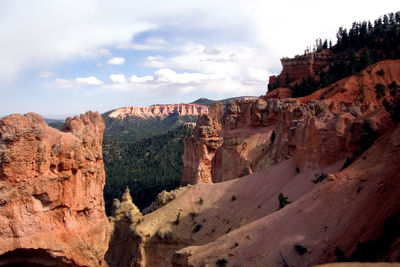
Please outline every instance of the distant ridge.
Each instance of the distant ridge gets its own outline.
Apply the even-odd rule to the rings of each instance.
[[[190,103],[192,104],[196,104],[208,106],[215,102],[222,102],[223,104],[227,104],[231,101],[241,100],[252,99],[256,99],[259,97],[255,96],[242,96],[238,97],[234,97],[220,100],[213,100],[206,98],[200,98]]]
[[[167,116],[171,114],[176,114],[182,116],[196,116],[208,113],[208,108],[204,105],[195,104],[191,103],[192,104],[175,104],[157,105],[153,105],[146,107],[140,107],[130,106],[114,110],[108,116],[111,118],[120,118],[122,119],[128,116],[147,117],[152,117],[156,116],[163,117]]]

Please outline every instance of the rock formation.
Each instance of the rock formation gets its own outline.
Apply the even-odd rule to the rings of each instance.
[[[266,96],[256,100],[235,101],[228,104],[223,115],[215,115],[213,120],[199,119],[196,129],[207,129],[208,133],[213,133],[212,137],[199,134],[185,141],[184,171],[182,178],[182,184],[193,184],[199,182],[219,182],[247,175],[270,167],[289,158],[294,158],[300,171],[321,168],[348,157],[351,158],[355,151],[359,150],[357,143],[360,138],[361,125],[367,118],[379,132],[384,132],[393,125],[382,105],[376,97],[375,84],[380,83],[387,85],[393,81],[400,82],[400,61],[384,61],[364,71],[358,75],[347,78],[316,92],[312,95],[297,99],[287,98],[282,99]],[[384,69],[387,74],[386,78],[376,75],[377,69]],[[208,145],[209,140],[218,140],[217,146]],[[209,115],[214,114],[211,109]]]
[[[114,199],[112,215],[110,218],[111,232],[112,233],[108,250],[105,256],[105,258],[109,266],[122,266],[141,266],[140,263],[142,260],[142,254],[140,245],[142,242],[142,238],[135,230],[134,226],[141,223],[142,215],[138,208],[132,203],[132,199],[128,188],[127,188],[122,196],[121,201]]]
[[[221,125],[217,118],[221,116],[223,112],[223,105],[218,102],[211,105],[209,115],[205,114],[201,115],[199,118],[194,131],[193,137],[186,138],[184,142],[184,153],[183,157],[184,169],[181,181],[181,185],[191,184],[195,184],[199,182],[208,183],[212,183],[212,160],[217,149],[221,147],[222,143],[222,138],[220,137]]]
[[[269,84],[275,87],[283,86],[291,83],[300,79],[315,75],[326,68],[332,59],[332,56],[330,50],[323,50],[319,51],[296,56],[293,58],[281,58],[282,69],[281,73],[277,76],[270,76],[269,80]]]
[[[105,125],[99,113],[87,112],[86,114],[66,119],[65,132],[61,132],[48,126],[42,117],[33,113],[23,115],[11,115],[0,119],[0,265],[7,264],[37,266],[105,266],[104,255],[108,247],[109,225],[105,214],[102,194],[105,178],[102,156],[102,136]]]
[[[182,116],[187,115],[197,116],[208,113],[208,109],[207,106],[195,104],[172,104],[168,105],[153,105],[146,107],[137,107],[131,106],[122,108],[115,110],[109,114],[109,117],[114,118],[119,118],[123,119],[127,116],[150,117],[158,116],[163,117],[167,116],[170,114],[178,114]]]
[[[363,260],[367,257],[372,261],[396,260],[400,255],[398,244],[400,237],[397,230],[400,225],[400,204],[398,196],[400,192],[400,167],[397,163],[400,159],[400,125],[382,136],[366,153],[347,168],[341,171],[344,161],[339,161],[324,168],[300,172],[296,171],[297,163],[292,159],[285,160],[269,168],[241,178],[215,184],[201,183],[191,186],[172,201],[151,213],[131,219],[125,217],[126,222],[123,226],[115,224],[117,231],[121,231],[119,251],[123,249],[130,258],[126,258],[117,266],[214,266],[226,261],[227,266],[284,266],[285,262],[290,266],[309,266],[346,259]],[[280,194],[288,199],[287,205],[280,209]],[[312,182],[323,173],[327,174],[325,181]],[[367,249],[371,247],[378,248],[373,254]]]

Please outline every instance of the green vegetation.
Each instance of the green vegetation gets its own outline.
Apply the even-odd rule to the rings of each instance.
[[[192,221],[194,220],[197,215],[197,213],[195,212],[190,212],[189,215],[190,216]]]
[[[382,259],[383,256],[388,255],[388,252],[393,245],[400,236],[400,212],[398,214],[392,217],[388,217],[384,222],[383,229],[383,233],[378,239],[362,242],[358,242],[357,246],[351,255],[347,258],[342,250],[338,247],[336,247],[335,251],[338,261],[347,262],[349,261],[354,262],[366,262],[387,261]]]
[[[209,106],[213,103],[216,102],[216,101],[205,98],[200,98],[195,101],[191,102],[191,104],[197,104],[202,105]]]
[[[271,144],[273,144],[276,138],[276,134],[274,130],[271,135],[271,140],[270,138]]]
[[[198,204],[201,205],[203,204],[203,199],[200,197],[198,201]]]
[[[323,173],[319,174],[321,175],[316,175],[314,180],[312,180],[312,183],[316,184],[321,182],[323,181],[328,177],[327,174]]]
[[[286,197],[282,194],[284,193],[280,193],[278,197],[279,202],[279,206],[278,210],[279,210],[285,207],[286,205],[292,203],[288,201],[288,197]]]
[[[362,124],[361,127],[361,137],[357,142],[357,143],[360,147],[361,151],[359,152],[360,154],[368,149],[375,141],[378,137],[378,134],[372,126],[370,121],[367,119],[365,119]]]
[[[395,96],[400,93],[399,90],[400,92],[400,85],[397,84],[396,81],[391,81],[393,82],[389,84],[388,87],[390,91],[390,95],[393,96]]]
[[[168,132],[187,122],[197,122],[197,116],[180,116],[177,114],[171,114],[164,118],[156,116],[157,117],[148,117],[144,118],[135,116],[128,116],[122,119],[118,118],[111,118],[108,116],[112,111],[102,114],[103,119],[105,120],[106,128],[104,132],[104,140],[107,141],[131,142]]]
[[[291,86],[288,84],[284,85],[292,89],[294,97],[299,97],[311,94],[315,91],[339,80],[359,72],[372,64],[385,59],[396,59],[400,58],[400,12],[387,14],[371,23],[370,21],[358,22],[354,22],[350,30],[340,27],[337,33],[337,44],[329,48],[333,55],[333,59],[327,70],[317,73],[318,79],[311,76]],[[318,39],[313,51],[320,51],[327,48],[326,41]],[[383,77],[384,71],[379,69],[377,74]],[[275,89],[278,85],[269,85],[269,90]]]
[[[216,261],[216,265],[219,267],[225,267],[228,262],[225,258],[221,258],[223,259],[219,259]]]
[[[342,170],[343,170],[349,166],[354,162],[355,158],[356,157],[347,157],[345,162],[341,169]]]
[[[400,85],[397,84],[396,81],[392,81],[388,86],[390,93],[391,96],[394,97],[390,102],[388,100],[384,99],[382,103],[387,111],[390,113],[391,117],[394,122],[399,123],[400,121]]]
[[[63,121],[56,121],[54,122],[49,122],[48,125],[53,128],[57,129],[61,131],[63,129],[65,122]]]
[[[202,226],[202,224],[197,224],[193,229],[193,233],[196,233],[201,230]]]
[[[303,255],[308,251],[307,248],[304,247],[300,245],[294,245],[295,250],[296,250],[299,255]]]
[[[183,168],[182,155],[183,157],[183,141],[186,136],[192,135],[193,129],[187,125],[182,125],[171,131],[158,135],[147,138],[129,142],[105,139],[103,143],[103,157],[105,166],[106,178],[106,183],[104,189],[104,196],[107,214],[110,214],[112,206],[112,200],[115,198],[120,198],[127,185],[129,187],[134,202],[141,210],[150,204],[162,190],[173,190],[179,186]]]
[[[377,75],[382,76],[385,74],[384,70],[383,69],[379,69],[376,73]]]
[[[394,122],[399,123],[400,121],[400,96],[396,97],[391,103],[385,99],[383,102],[383,104],[386,110],[390,113],[391,117]]]
[[[385,90],[386,90],[385,84],[384,86],[382,83],[377,83],[375,86],[376,97],[379,99],[385,96],[386,94]]]
[[[175,220],[173,223],[174,225],[178,225],[180,222],[180,211],[179,211]]]

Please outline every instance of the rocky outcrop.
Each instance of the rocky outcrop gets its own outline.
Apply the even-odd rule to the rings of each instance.
[[[210,108],[210,115],[205,114],[199,117],[198,121],[194,130],[193,137],[189,137],[184,140],[184,152],[183,159],[184,169],[181,181],[181,185],[191,184],[195,184],[199,182],[208,183],[212,183],[212,161],[216,151],[222,146],[222,138],[220,137],[221,125],[218,119],[222,114],[224,109],[222,103],[217,102],[212,104]]]
[[[66,119],[65,132],[61,132],[48,126],[42,117],[33,113],[23,115],[11,115],[0,119],[0,265],[9,264],[16,266],[20,264],[32,264],[56,266],[105,266],[104,255],[108,247],[109,227],[105,214],[102,194],[105,178],[102,156],[102,135],[105,125],[99,113],[87,112],[86,114]]]
[[[147,214],[152,212],[158,209],[172,201],[178,197],[187,190],[190,186],[186,186],[188,187],[180,187],[174,190],[168,191],[164,190],[160,193],[157,196],[156,200],[151,203],[150,206],[146,207],[143,211],[143,214]]]
[[[127,187],[120,201],[114,198],[112,215],[109,219],[112,233],[108,250],[105,256],[106,261],[110,267],[120,267],[141,266],[140,263],[143,257],[141,244],[143,243],[142,236],[135,231],[135,225],[140,224],[142,219],[142,215],[138,208],[134,205],[128,188]]]
[[[191,186],[173,200],[151,213],[138,217],[125,216],[120,222],[125,221],[114,232],[121,231],[117,239],[120,247],[114,246],[123,259],[118,266],[215,266],[219,262],[226,262],[228,266],[283,266],[286,261],[288,266],[310,266],[339,260],[342,254],[345,259],[360,260],[367,258],[371,261],[394,261],[400,256],[398,228],[400,224],[399,179],[399,165],[400,127],[387,131],[370,149],[347,168],[342,171],[343,161],[339,161],[323,169],[297,172],[294,159],[285,160],[269,168],[241,178],[213,184],[201,183]],[[326,179],[316,183],[311,181],[323,172],[327,174]],[[287,199],[286,205],[280,209],[280,195]],[[301,255],[296,246],[305,249]]]
[[[118,118],[122,119],[128,116],[148,117],[152,117],[156,116],[163,117],[167,116],[171,114],[177,114],[182,116],[186,115],[197,116],[207,114],[208,110],[207,106],[195,104],[172,104],[168,105],[153,105],[146,107],[137,107],[131,106],[118,109],[112,112],[108,116],[111,118]]]
[[[184,170],[182,180],[182,184],[202,182],[220,182],[250,174],[268,168],[289,158],[295,159],[299,171],[322,168],[347,157],[352,158],[355,151],[360,149],[358,142],[361,137],[361,126],[365,120],[371,121],[372,127],[382,133],[393,125],[382,105],[380,100],[376,98],[375,85],[380,82],[387,87],[393,81],[399,83],[400,67],[400,61],[386,61],[375,65],[357,75],[342,80],[309,96],[295,99],[289,98],[270,97],[270,93],[256,100],[231,101],[226,107],[222,116],[214,116],[213,121],[218,122],[218,131],[213,130],[213,125],[209,120],[199,119],[196,128],[200,129],[204,128],[217,133],[211,138],[203,137],[199,135],[189,138],[185,142]],[[218,145],[208,149],[207,142],[209,140],[218,140]],[[384,77],[375,74],[379,69],[383,69],[388,76]]]
[[[314,76],[327,67],[332,59],[332,56],[330,50],[322,50],[320,51],[314,52],[296,56],[293,58],[281,58],[282,69],[281,73],[277,76],[269,76],[269,85],[275,87],[283,86],[310,76]]]
[[[208,198],[223,188],[229,191],[221,197],[218,204],[206,210],[207,218],[207,225],[212,224],[211,219],[216,208],[219,212],[217,216],[228,221],[231,230],[222,236],[201,245],[195,244],[177,251],[173,257],[178,266],[203,266],[212,265],[222,261],[232,266],[312,266],[323,263],[339,261],[356,261],[371,262],[382,261],[397,262],[400,255],[400,235],[397,229],[400,225],[400,165],[396,162],[400,161],[400,125],[385,134],[364,154],[348,167],[341,171],[333,168],[321,171],[329,174],[325,180],[313,185],[311,181],[312,174],[300,173],[288,178],[292,166],[285,161],[274,166],[269,171],[262,171],[246,177],[212,185],[200,184],[193,187],[208,186],[210,193],[202,195],[206,203],[213,200]],[[290,203],[278,210],[279,199],[278,194],[286,197]],[[241,217],[245,217],[236,229],[232,225]],[[219,229],[223,225],[216,223],[211,228]],[[233,194],[237,198],[233,201],[228,200]],[[189,194],[195,194],[195,190],[190,190]],[[205,214],[199,213],[199,219]],[[265,214],[255,219],[261,213]]]

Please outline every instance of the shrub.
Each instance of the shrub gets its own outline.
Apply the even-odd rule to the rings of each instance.
[[[271,135],[271,140],[270,138],[271,144],[273,144],[276,138],[276,134],[274,130]]]
[[[397,85],[396,81],[391,81],[393,82],[389,84],[388,87],[390,89],[397,89],[398,85]]]
[[[286,205],[292,203],[288,201],[288,197],[286,197],[282,194],[284,193],[280,193],[278,197],[279,202],[279,206],[278,210],[279,210],[286,206]]]
[[[235,201],[237,198],[234,194],[233,196],[232,194],[231,201]]]
[[[195,212],[190,212],[189,215],[191,217],[192,221],[194,220],[197,215],[197,213]]]
[[[228,262],[225,258],[221,258],[223,259],[219,259],[216,261],[216,265],[220,267],[225,267]]]
[[[382,83],[377,83],[375,86],[376,97],[379,99],[385,96],[385,89],[386,89],[385,85],[381,84]]]
[[[321,175],[316,175],[315,179],[311,181],[313,182],[312,183],[316,184],[321,182],[323,181],[328,177],[327,174],[323,173],[319,174]]]
[[[379,69],[376,73],[377,75],[382,76],[385,74],[384,70],[383,69]]]
[[[202,226],[202,224],[197,224],[193,229],[193,233],[196,233],[201,230]]]
[[[294,245],[295,250],[296,250],[299,255],[304,255],[308,250],[308,249],[300,245]]]
[[[388,87],[390,90],[390,95],[394,96],[398,93],[399,89],[399,85],[397,85],[396,81],[394,81],[388,85]]]
[[[400,121],[400,97],[398,97],[391,102],[393,103],[391,103],[385,99],[383,100],[383,104],[386,110],[390,113],[391,117],[394,122],[399,123]]]
[[[342,170],[343,170],[349,166],[354,162],[355,158],[356,157],[347,157],[345,162],[341,169]]]
[[[175,224],[173,225],[178,225],[180,222],[180,211],[179,211],[175,220],[173,223]]]
[[[198,201],[198,204],[201,205],[203,204],[203,199],[200,197]]]
[[[361,127],[361,137],[357,142],[361,149],[361,153],[365,151],[374,143],[378,136],[377,132],[373,128],[370,121],[367,119],[365,119],[362,124]]]

